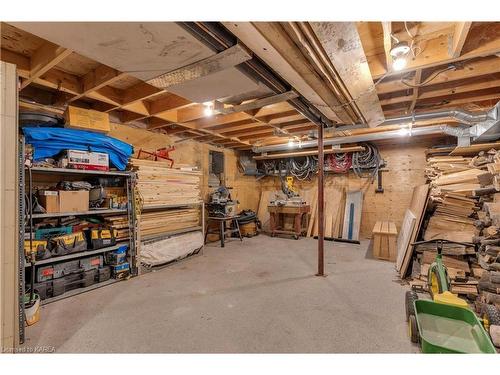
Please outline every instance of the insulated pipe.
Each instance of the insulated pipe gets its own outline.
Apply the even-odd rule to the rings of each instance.
[[[369,141],[375,141],[396,138],[411,135],[448,134],[449,135],[458,136],[459,131],[463,135],[467,134],[468,129],[462,129],[446,125],[432,125],[434,126],[420,127],[415,127],[410,130],[408,130],[408,135],[405,129],[394,130],[382,132],[340,137],[328,138],[324,141],[324,146],[345,144],[346,143],[353,143]],[[291,150],[288,144],[280,144],[276,145],[256,147],[252,149],[254,153],[258,153]],[[299,148],[311,148],[318,147],[319,140],[302,141],[299,145]]]
[[[322,126],[320,126],[318,132],[319,133],[318,142],[318,201],[317,205],[318,209],[318,271],[316,276],[324,276],[324,153],[323,136],[324,131]]]

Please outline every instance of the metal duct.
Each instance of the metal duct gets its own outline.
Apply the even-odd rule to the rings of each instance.
[[[419,135],[444,134],[456,136],[462,132],[467,132],[469,129],[462,129],[443,124],[417,128],[407,129],[401,129],[382,132],[340,137],[328,138],[324,140],[324,146],[337,145],[348,143],[383,140],[412,135],[418,136]],[[254,153],[259,153],[279,151],[290,150],[289,144],[278,144],[280,145],[275,145],[256,147],[252,149]],[[310,141],[305,141],[300,143],[300,148],[313,148],[318,146],[318,140],[312,140]]]
[[[488,112],[471,112],[459,109],[450,109],[448,110],[442,110],[419,113],[395,117],[387,119],[381,124],[378,126],[395,125],[405,123],[411,123],[417,121],[434,120],[447,118],[454,118],[457,122],[468,125],[474,125],[479,122],[487,120],[488,116]]]
[[[494,141],[500,138],[500,101],[487,113],[487,120],[481,122],[473,126],[469,129],[470,135],[473,139],[473,143],[482,143],[487,142]]]

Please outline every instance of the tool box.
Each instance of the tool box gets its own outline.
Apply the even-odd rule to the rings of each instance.
[[[35,252],[35,259],[38,260],[47,259],[51,257],[51,253],[48,249],[48,244],[47,240],[33,240],[31,248],[30,250],[30,240],[24,240],[24,251],[26,259],[30,259],[32,252]]]
[[[87,242],[83,233],[84,232],[77,232],[51,238],[49,242],[49,247],[51,252],[53,256],[59,256],[82,251],[87,250]]]
[[[39,282],[60,278],[71,274],[88,271],[94,269],[98,269],[103,267],[103,257],[104,256],[100,255],[95,256],[53,264],[47,266],[39,267],[36,273],[36,281]]]
[[[67,234],[72,233],[72,227],[70,226],[60,226],[62,227],[50,228],[36,229],[35,234],[35,239],[37,240],[41,240],[48,239],[52,237]]]
[[[110,267],[107,266],[99,268],[67,275],[56,279],[35,283],[34,287],[35,291],[40,297],[42,300],[61,295],[71,290],[86,287],[109,280],[111,275]]]
[[[124,263],[126,260],[127,253],[128,247],[129,246],[126,245],[122,246],[118,249],[114,251],[106,253],[105,256],[105,263],[108,265],[118,265]]]
[[[121,279],[126,277],[129,276],[129,271],[130,269],[128,261],[118,265],[111,265],[112,276],[116,279]]]
[[[117,230],[112,228],[99,228],[95,229],[91,229],[87,231],[87,235],[89,242],[90,247],[93,249],[98,249],[115,245],[116,243]]]

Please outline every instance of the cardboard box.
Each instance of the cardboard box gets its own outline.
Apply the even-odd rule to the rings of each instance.
[[[60,212],[59,209],[59,196],[58,191],[55,191],[45,190],[43,191],[39,191],[39,202],[45,209],[47,213],[55,213]]]
[[[67,110],[66,110],[64,115],[65,119],[65,127],[68,128],[106,133],[110,131],[109,117],[108,113],[101,112],[72,106],[68,106]]]
[[[74,212],[89,211],[89,192],[85,190],[73,191],[65,191],[59,190],[59,208],[60,212]]]
[[[86,170],[96,170],[109,171],[109,155],[105,153],[84,151],[78,150],[66,150],[64,156],[60,160],[58,165],[62,168],[82,169]]]

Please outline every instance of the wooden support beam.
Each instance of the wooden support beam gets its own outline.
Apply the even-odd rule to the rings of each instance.
[[[270,105],[286,101],[296,98],[300,95],[293,90],[284,93],[275,95],[260,99],[258,99],[242,104],[224,108],[216,111],[220,113],[226,114],[238,112],[242,112],[255,110]]]
[[[452,100],[455,95],[467,93],[472,93],[476,91],[487,89],[492,89],[500,86],[500,76],[498,75],[492,75],[490,79],[484,78],[478,82],[474,82],[461,84],[458,82],[453,85],[446,85],[448,86],[441,89],[433,90],[427,90],[427,87],[423,88],[419,88],[418,100],[437,98],[441,97]],[[383,106],[392,105],[402,103],[407,103],[412,101],[414,95],[404,95],[380,100]]]
[[[454,31],[453,36],[450,37],[449,46],[449,56],[452,58],[458,58],[461,54],[464,45],[468,34],[472,24],[472,22],[457,22]]]
[[[414,110],[418,98],[419,92],[419,87],[413,87],[413,91],[410,105],[407,112],[410,113]],[[421,83],[421,79],[422,71],[421,69],[416,69],[413,81],[413,85],[417,86]]]
[[[390,54],[390,52],[392,48],[392,36],[391,38],[392,30],[392,22],[388,21],[390,22],[381,22],[383,31],[383,41],[385,54],[386,70],[387,71],[391,71],[392,69],[392,57]]]
[[[352,120],[330,88],[315,70],[301,49],[290,37],[279,22],[222,22],[230,31],[264,61],[296,90],[307,99],[313,103],[317,104],[318,108],[325,116],[334,121],[345,123],[350,123]]]
[[[91,92],[99,89],[111,84],[121,78],[125,76],[126,74],[119,71],[103,64],[100,65],[83,76],[81,80],[82,82],[82,93],[69,100],[74,101],[79,99],[87,95]]]
[[[29,77],[22,82],[21,89],[22,89],[44,74],[72,53],[72,50],[59,46],[50,42],[47,42],[37,49],[31,58]]]
[[[3,48],[1,48],[0,53],[0,60],[6,62],[16,65],[17,72],[20,77],[24,78],[28,78],[31,69],[31,65],[30,58]]]
[[[247,50],[244,46],[237,44],[213,56],[211,56],[202,60],[152,79],[147,82],[150,84],[159,88],[166,88],[177,85],[213,74],[222,71],[240,64],[251,59],[252,57],[251,52]]]
[[[399,72],[389,71],[387,77],[394,75],[398,75],[413,71],[417,69],[425,69],[454,62],[493,55],[500,53],[500,38],[495,38],[492,36],[486,40],[481,40],[481,30],[477,30],[473,33],[474,26],[472,26],[460,57],[450,57],[448,49],[448,35],[442,35],[426,42],[424,51],[414,58],[408,60],[407,67]],[[370,69],[374,80],[378,79],[387,73],[385,66],[380,65],[380,61],[385,59],[385,56],[375,55],[370,56]],[[497,29],[500,29],[500,24],[488,23],[486,26],[491,28],[488,34],[493,35]]]
[[[498,57],[494,56],[465,62],[464,69],[450,70],[441,73],[434,78],[429,84],[425,86],[426,90],[444,83],[458,81],[474,77],[484,76],[500,72],[500,66]],[[391,80],[388,79],[381,81],[377,86],[377,92],[379,95],[394,92],[407,90],[409,88],[404,85],[399,78]],[[427,71],[427,75],[440,71],[447,66],[438,66]]]
[[[193,104],[190,101],[181,97],[171,93],[158,99],[154,100],[150,102],[150,111],[151,115],[155,115],[174,110],[182,108]]]

